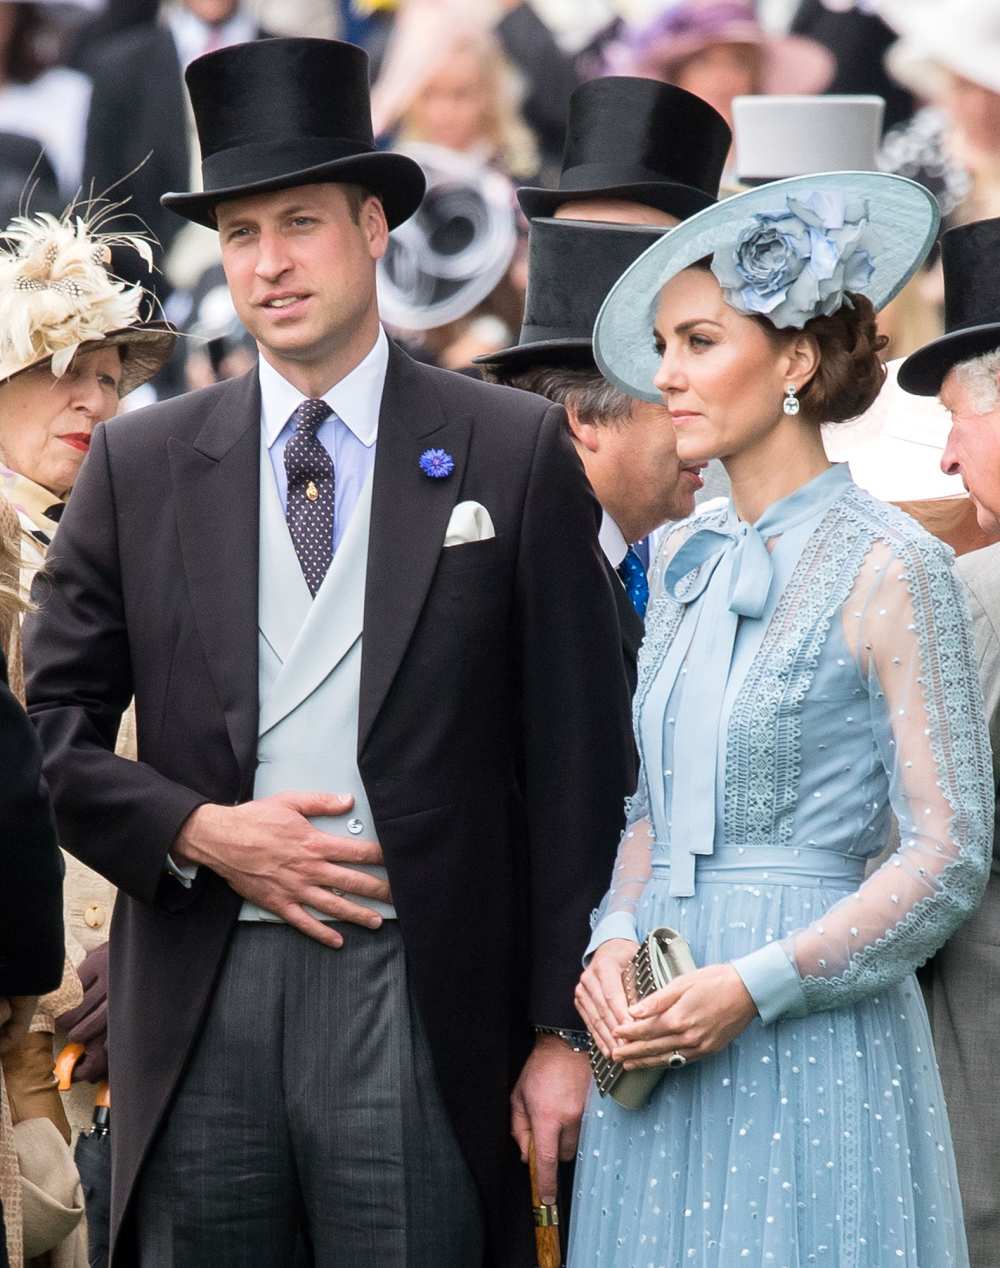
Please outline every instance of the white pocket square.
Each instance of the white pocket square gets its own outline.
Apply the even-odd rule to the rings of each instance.
[[[453,510],[447,528],[444,543],[444,548],[488,540],[496,536],[493,522],[486,508],[477,502],[468,501],[457,504]]]

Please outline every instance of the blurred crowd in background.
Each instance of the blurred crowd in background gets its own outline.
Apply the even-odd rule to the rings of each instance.
[[[382,311],[394,334],[419,358],[456,369],[515,340],[524,303],[526,222],[516,206],[515,186],[553,184],[558,176],[570,93],[584,80],[607,74],[641,75],[674,83],[703,97],[731,121],[733,98],[757,94],[872,93],[886,100],[879,166],[916,178],[934,190],[949,224],[1000,214],[1000,4],[991,0],[642,0],[88,0],[36,3],[0,2],[0,216],[24,209],[58,211],[72,199],[103,195],[121,203],[122,229],[144,228],[156,242],[156,273],[139,278],[134,260],[122,260],[121,273],[150,287],[163,314],[187,334],[170,364],[135,404],[240,373],[256,352],[237,321],[223,283],[216,234],[181,220],[158,204],[162,192],[197,187],[199,150],[182,82],[185,65],[206,51],[271,34],[335,36],[362,44],[371,55],[375,123],[381,142],[411,151],[430,175],[430,193],[420,213],[397,233],[382,269]],[[884,315],[890,357],[900,357],[933,336],[941,321],[941,287],[934,263]],[[723,187],[735,188],[740,177],[734,152]]]

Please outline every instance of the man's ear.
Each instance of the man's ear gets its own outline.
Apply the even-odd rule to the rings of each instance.
[[[359,214],[359,221],[368,242],[371,257],[376,260],[384,256],[388,245],[389,231],[385,214],[381,199],[373,194],[365,199]]]
[[[567,403],[565,407],[570,431],[575,442],[589,452],[596,453],[600,446],[600,428],[592,423],[582,421],[572,403]]]

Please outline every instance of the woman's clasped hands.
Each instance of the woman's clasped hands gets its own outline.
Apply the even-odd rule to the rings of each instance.
[[[746,1029],[758,1012],[738,972],[729,964],[714,964],[681,976],[639,1002],[629,1005],[622,982],[622,973],[639,948],[637,942],[615,938],[598,947],[576,988],[576,1006],[601,1053],[631,1069],[665,1065],[673,1053],[680,1053],[689,1063],[721,1050]]]

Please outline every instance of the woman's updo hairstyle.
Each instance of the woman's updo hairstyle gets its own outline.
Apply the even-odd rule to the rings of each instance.
[[[855,418],[866,411],[876,399],[886,378],[886,369],[879,354],[888,346],[888,338],[878,332],[875,311],[867,296],[851,293],[850,300],[831,316],[820,315],[807,321],[802,332],[816,339],[820,355],[820,364],[814,376],[798,393],[801,410],[808,419],[817,423],[840,423]],[[780,338],[789,332],[778,331],[764,318],[759,318],[771,337]]]

